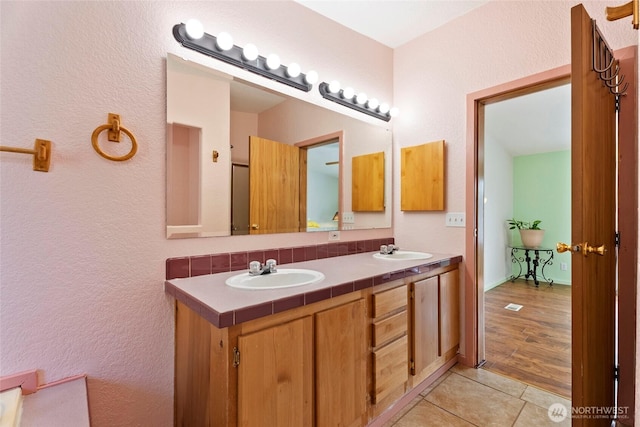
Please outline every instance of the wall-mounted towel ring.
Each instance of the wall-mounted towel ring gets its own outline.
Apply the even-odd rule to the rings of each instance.
[[[108,124],[102,125],[97,127],[92,134],[92,144],[97,153],[108,160],[117,161],[124,161],[133,157],[137,151],[137,143],[133,134],[126,128],[120,125],[120,117],[118,114],[110,113],[108,115]],[[132,147],[130,152],[123,156],[119,157],[108,155],[101,150],[98,143],[98,136],[103,130],[108,130],[108,140],[114,142],[120,142],[120,132],[125,133],[131,141]]]

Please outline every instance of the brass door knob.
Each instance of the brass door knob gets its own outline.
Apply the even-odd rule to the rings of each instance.
[[[260,229],[259,228],[259,225],[257,224],[252,224],[251,227],[251,229],[256,230]]]
[[[556,246],[556,249],[558,253],[569,252],[580,252],[581,250],[580,245],[568,245],[564,243],[560,242],[558,242]]]
[[[585,243],[583,248],[583,252],[585,256],[589,253],[594,253],[598,255],[603,256],[605,255],[606,249],[604,244],[597,247],[592,247]]]
[[[587,242],[576,244],[568,245],[561,242],[557,242],[556,248],[558,253],[569,252],[581,252],[585,256],[589,255],[590,253],[594,253],[601,256],[604,256],[607,250],[604,244],[597,247],[590,246]]]

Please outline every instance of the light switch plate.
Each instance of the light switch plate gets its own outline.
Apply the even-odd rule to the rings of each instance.
[[[465,213],[455,213],[451,212],[453,213],[447,213],[446,216],[446,226],[449,227],[465,227],[466,223],[465,218]]]

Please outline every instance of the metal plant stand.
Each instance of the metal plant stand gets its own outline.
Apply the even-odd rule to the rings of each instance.
[[[539,284],[539,279],[549,283],[549,287],[553,285],[553,280],[549,279],[545,274],[545,268],[549,265],[553,265],[553,248],[529,248],[522,246],[511,247],[511,261],[518,266],[518,273],[511,276],[510,280],[513,282],[520,277],[524,277],[527,282],[531,277],[538,288]]]

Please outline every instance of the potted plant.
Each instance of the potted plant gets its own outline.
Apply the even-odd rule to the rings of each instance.
[[[518,229],[520,234],[523,245],[528,248],[538,248],[542,243],[544,235],[544,230],[539,227],[541,220],[528,221],[524,221],[513,219],[509,220],[508,219],[509,229],[513,230]]]

